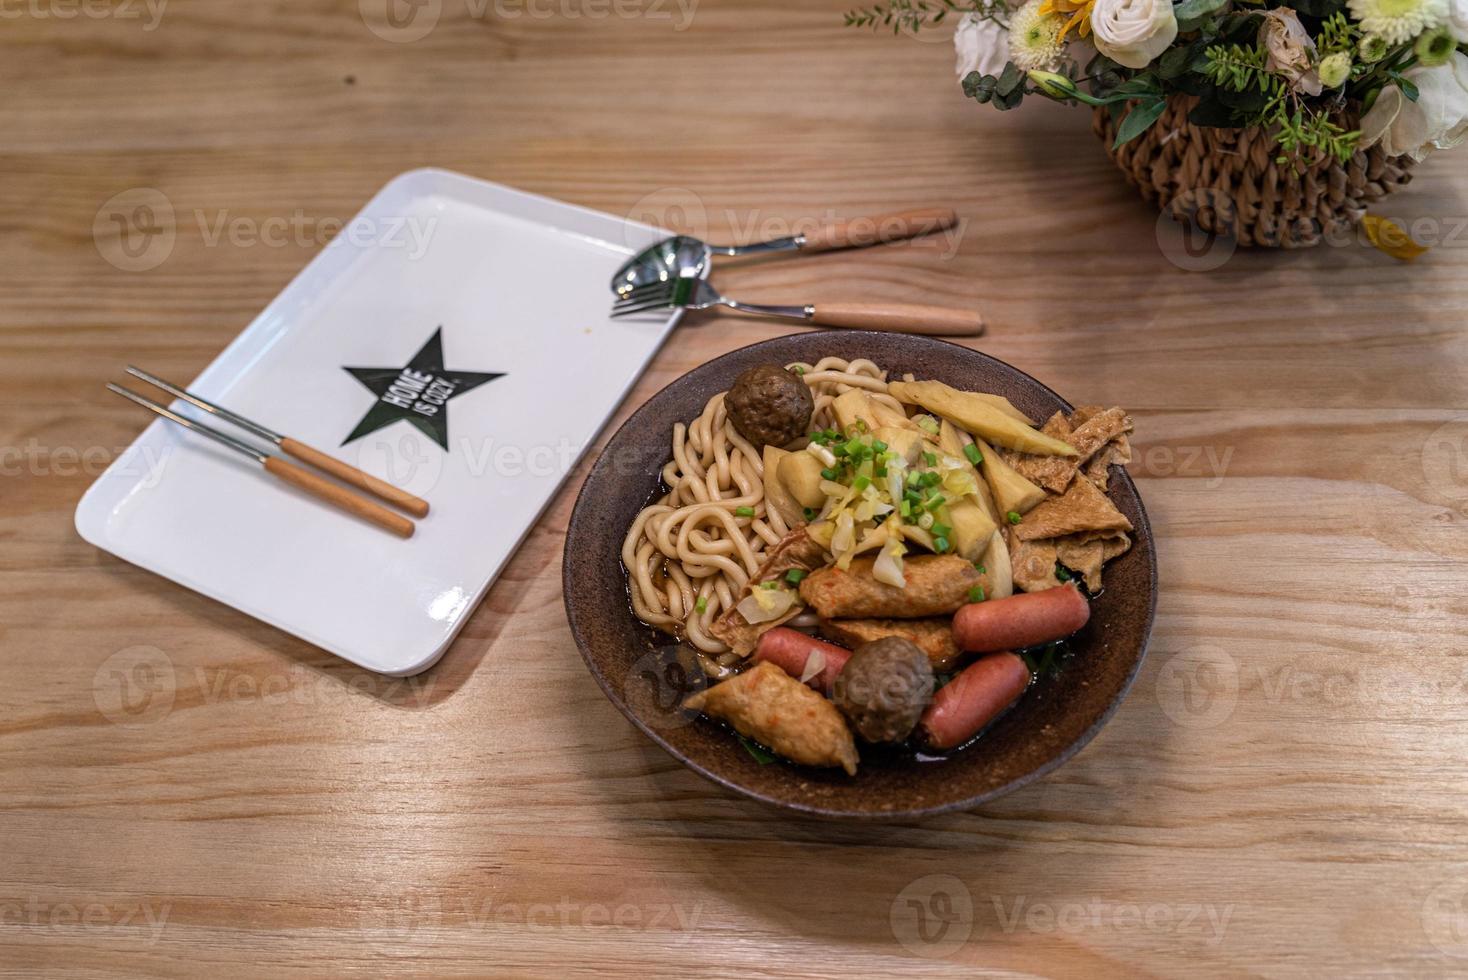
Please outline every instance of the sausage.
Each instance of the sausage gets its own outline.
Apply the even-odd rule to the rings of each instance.
[[[963,650],[981,653],[1020,649],[1060,639],[1074,633],[1088,622],[1090,611],[1088,600],[1072,585],[965,605],[954,615],[953,630],[956,643]]]
[[[806,682],[812,688],[826,693],[830,692],[837,676],[844,667],[852,653],[846,649],[786,627],[777,627],[762,634],[754,656],[755,661],[768,661],[798,680],[804,676],[809,657],[818,650],[824,657],[824,667]]]
[[[965,669],[952,681],[937,691],[921,718],[918,726],[921,742],[934,749],[950,749],[965,743],[1020,697],[1030,682],[1030,673],[1024,661],[1015,654],[1006,652],[984,657]]]

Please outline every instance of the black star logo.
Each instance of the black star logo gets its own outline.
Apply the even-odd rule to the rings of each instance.
[[[500,373],[450,371],[444,368],[441,327],[403,368],[343,368],[377,396],[377,400],[347,438],[343,441],[343,445],[400,420],[409,422],[440,445],[444,450],[448,450],[448,401],[485,383],[504,376]]]

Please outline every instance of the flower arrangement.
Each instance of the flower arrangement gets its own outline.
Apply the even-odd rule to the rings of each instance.
[[[1355,153],[1379,145],[1384,155],[1420,161],[1431,151],[1454,146],[1468,135],[1468,0],[1130,0],[1023,0],[1013,7],[1007,0],[889,0],[847,13],[848,25],[916,32],[956,21],[954,40],[963,92],[980,102],[1008,111],[1032,95],[1093,107],[1110,114],[1114,151],[1149,131],[1173,103],[1186,106],[1186,123],[1206,128],[1269,132],[1276,164],[1296,170],[1332,163],[1344,165]]]

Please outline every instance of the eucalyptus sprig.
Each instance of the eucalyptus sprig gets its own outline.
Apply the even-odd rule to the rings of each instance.
[[[845,26],[876,29],[889,26],[894,34],[915,33],[926,27],[930,28],[940,25],[951,13],[984,12],[987,4],[970,0],[889,0],[889,2],[849,10],[844,15]]]

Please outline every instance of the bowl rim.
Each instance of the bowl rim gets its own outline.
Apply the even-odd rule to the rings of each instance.
[[[968,811],[1017,790],[1054,771],[1090,743],[1128,697],[1146,659],[1155,622],[1159,584],[1156,552],[1150,521],[1134,480],[1124,467],[1114,471],[1137,500],[1137,520],[1134,526],[1134,547],[1141,547],[1147,556],[1148,588],[1146,615],[1137,654],[1119,689],[1101,714],[1067,746],[1034,769],[1003,784],[966,798],[929,806],[882,810],[857,810],[817,806],[781,799],[752,788],[712,771],[678,750],[639,717],[611,684],[589,652],[572,598],[573,586],[572,565],[564,559],[569,544],[579,533],[585,491],[610,456],[610,449],[625,433],[634,429],[666,393],[698,372],[716,373],[720,365],[750,351],[796,337],[838,335],[844,338],[892,338],[892,334],[872,330],[813,331],[768,338],[727,351],[682,373],[645,400],[608,439],[579,487],[563,543],[562,566],[562,598],[573,640],[587,668],[608,700],[641,732],[681,764],[715,784],[763,804],[807,816],[844,821],[885,823]],[[1060,402],[1069,413],[1075,406],[1041,381],[997,357],[950,341],[924,335],[902,335],[905,339],[958,349],[966,355],[987,360],[1019,374]]]

